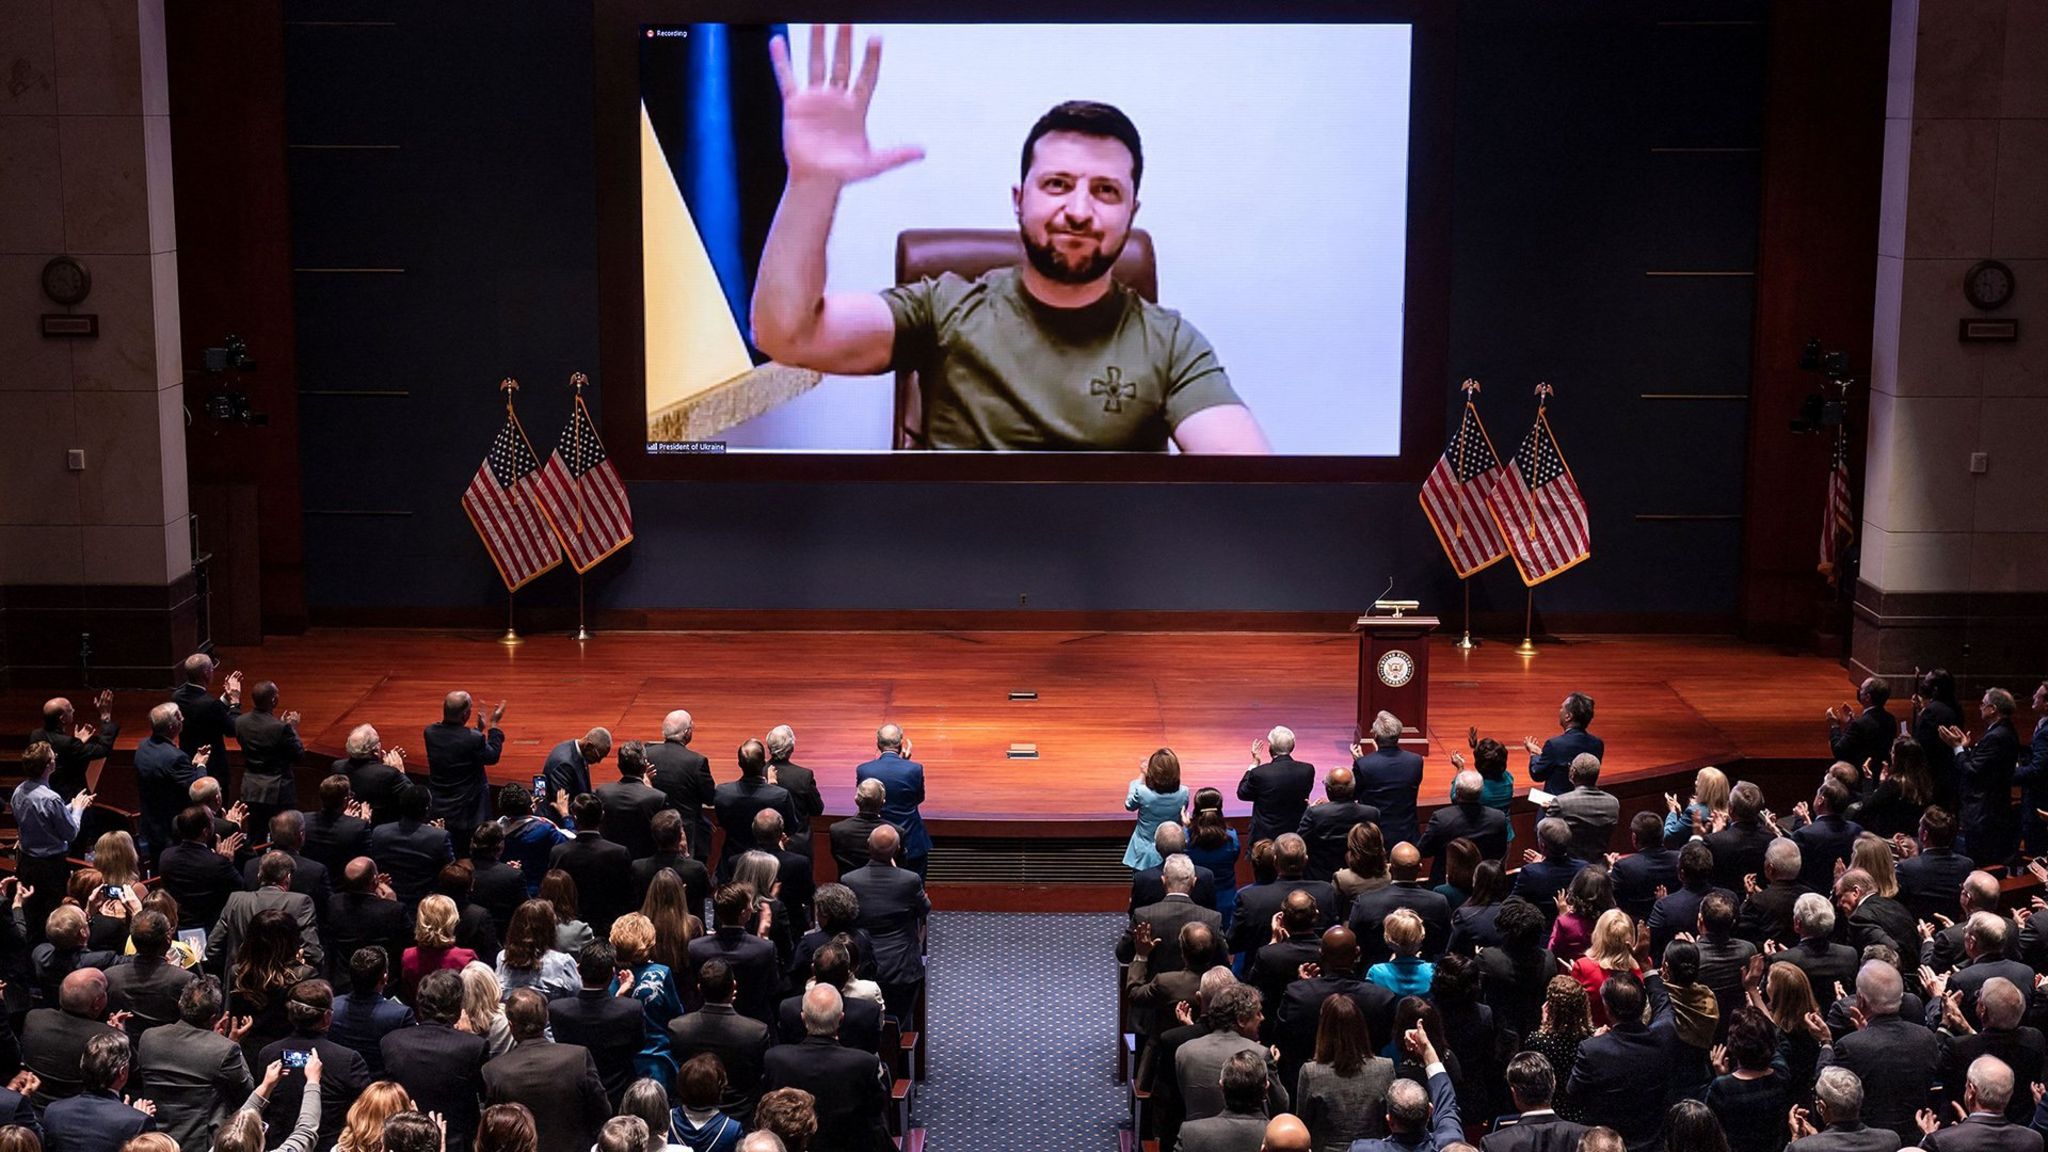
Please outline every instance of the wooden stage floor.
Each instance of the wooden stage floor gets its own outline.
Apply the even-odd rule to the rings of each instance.
[[[449,689],[466,688],[484,703],[506,699],[507,749],[493,779],[528,780],[553,744],[601,724],[621,739],[657,740],[663,714],[680,706],[694,713],[697,747],[722,781],[733,777],[736,745],[783,722],[798,733],[796,761],[816,769],[829,813],[852,811],[852,767],[873,756],[873,730],[888,720],[903,725],[927,771],[927,818],[970,821],[1122,819],[1121,799],[1142,758],[1164,744],[1181,754],[1187,785],[1223,788],[1232,815],[1246,809],[1232,794],[1254,738],[1281,723],[1298,733],[1298,755],[1326,769],[1345,760],[1355,712],[1356,640],[1349,634],[1196,633],[724,632],[602,634],[585,643],[538,635],[512,648],[483,633],[325,629],[224,652],[223,667],[281,684],[281,708],[301,710],[306,743],[318,755],[339,756],[350,727],[369,721],[421,771],[420,735]],[[1441,637],[1433,647],[1428,798],[1443,795],[1468,724],[1511,745],[1554,733],[1557,703],[1572,689],[1595,696],[1610,782],[1739,757],[1778,758],[1825,755],[1824,709],[1852,695],[1853,686],[1838,662],[1719,637],[1587,635],[1561,638],[1530,659],[1495,641],[1467,653]],[[147,735],[146,709],[163,695],[123,691],[116,700],[125,748]],[[27,719],[41,700],[15,691],[11,713]],[[1012,743],[1037,744],[1037,761],[1005,758]],[[1037,692],[1036,701],[1011,702],[1012,690]],[[1524,755],[1511,759],[1525,789]]]

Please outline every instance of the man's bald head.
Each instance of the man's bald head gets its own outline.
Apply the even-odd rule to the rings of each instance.
[[[1391,1132],[1399,1134],[1417,1133],[1423,1130],[1429,1119],[1430,1101],[1428,1094],[1422,1085],[1411,1079],[1394,1080],[1387,1090],[1385,1101],[1387,1124]]]
[[[357,892],[368,891],[373,887],[377,873],[377,864],[372,858],[365,856],[358,856],[348,862],[344,869],[344,890]]]
[[[2000,886],[1997,878],[1985,871],[1971,871],[1961,885],[1960,894],[1961,904],[1973,911],[1994,911],[1998,908],[2000,899]]]
[[[1355,777],[1350,767],[1338,767],[1329,772],[1325,779],[1325,791],[1329,800],[1338,802],[1350,800],[1355,793]]]
[[[1325,977],[1348,975],[1356,970],[1359,948],[1355,932],[1346,925],[1340,924],[1325,930],[1321,938],[1319,964]]]
[[[462,690],[456,690],[445,694],[443,707],[445,723],[466,723],[471,712],[472,700],[470,693]]]
[[[59,993],[59,1006],[65,1013],[78,1017],[98,1020],[105,1014],[107,1003],[107,985],[105,973],[101,969],[88,967],[75,970],[66,976],[61,983]]]
[[[904,732],[898,724],[888,723],[878,727],[876,741],[878,750],[883,751],[899,750],[903,744]]]
[[[1289,1113],[1280,1113],[1267,1123],[1260,1152],[1309,1152],[1313,1147],[1309,1129],[1298,1117]]]
[[[2025,1010],[2026,1000],[2016,985],[2004,977],[1993,977],[1980,988],[1977,999],[1977,1009],[1980,1020],[1986,1028],[2002,1031],[2013,1029],[2018,1025]]]
[[[860,782],[856,788],[855,797],[858,811],[865,814],[876,815],[880,813],[886,802],[886,788],[879,779],[870,778]]]
[[[1976,1098],[1972,1111],[2002,1112],[2011,1100],[2015,1079],[2011,1067],[1998,1057],[1983,1054],[1972,1061],[1968,1068],[1966,1077],[1969,1094]]]
[[[1389,870],[1393,879],[1398,881],[1415,880],[1419,874],[1421,860],[1419,850],[1411,843],[1405,841],[1395,844],[1389,854]]]
[[[672,740],[687,744],[693,736],[694,727],[693,718],[687,710],[678,709],[670,712],[664,717],[661,728],[661,734],[664,741]]]
[[[1155,831],[1155,848],[1162,857],[1169,856],[1186,851],[1186,834],[1183,826],[1175,822],[1169,821],[1161,824]]]
[[[880,864],[889,864],[894,862],[900,849],[901,837],[897,829],[892,825],[884,823],[871,831],[868,838],[868,850],[871,861]]]
[[[826,983],[820,982],[812,985],[803,997],[800,1012],[807,1036],[837,1036],[843,1017],[843,1000],[839,991]]]

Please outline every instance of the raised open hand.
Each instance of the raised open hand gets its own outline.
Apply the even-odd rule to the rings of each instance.
[[[816,177],[844,184],[865,180],[923,157],[921,147],[874,148],[868,140],[866,118],[879,73],[881,42],[878,36],[868,38],[858,75],[853,74],[853,30],[850,24],[837,27],[828,67],[825,25],[819,24],[811,28],[807,83],[798,83],[785,37],[775,37],[770,44],[771,58],[783,100],[783,141],[790,182]]]

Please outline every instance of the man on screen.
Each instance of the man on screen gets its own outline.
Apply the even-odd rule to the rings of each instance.
[[[1152,304],[1113,280],[1111,270],[1129,238],[1144,163],[1138,130],[1122,112],[1103,103],[1063,102],[1040,118],[1026,137],[1013,205],[1028,262],[968,281],[952,273],[875,293],[825,293],[826,245],[840,188],[920,159],[919,148],[871,148],[864,123],[879,71],[880,40],[871,37],[857,77],[852,71],[852,29],[839,27],[829,69],[821,25],[811,35],[807,85],[797,82],[784,38],[770,42],[784,107],[783,140],[789,179],[764,248],[752,304],[753,342],[778,362],[828,373],[867,374],[914,367],[925,379],[925,431],[933,448],[1164,451],[1169,437],[1183,453],[1265,454],[1271,449],[1256,420],[1235,393],[1207,340],[1175,312]]]

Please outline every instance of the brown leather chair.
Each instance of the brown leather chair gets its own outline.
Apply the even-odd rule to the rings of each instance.
[[[921,229],[899,232],[896,249],[895,274],[897,284],[908,284],[949,271],[971,280],[997,267],[1022,264],[1025,258],[1021,239],[1014,229]],[[898,450],[928,448],[921,381],[915,369],[897,372],[894,409],[894,447]],[[1155,254],[1148,231],[1134,229],[1111,272],[1115,279],[1150,302],[1158,299]]]

